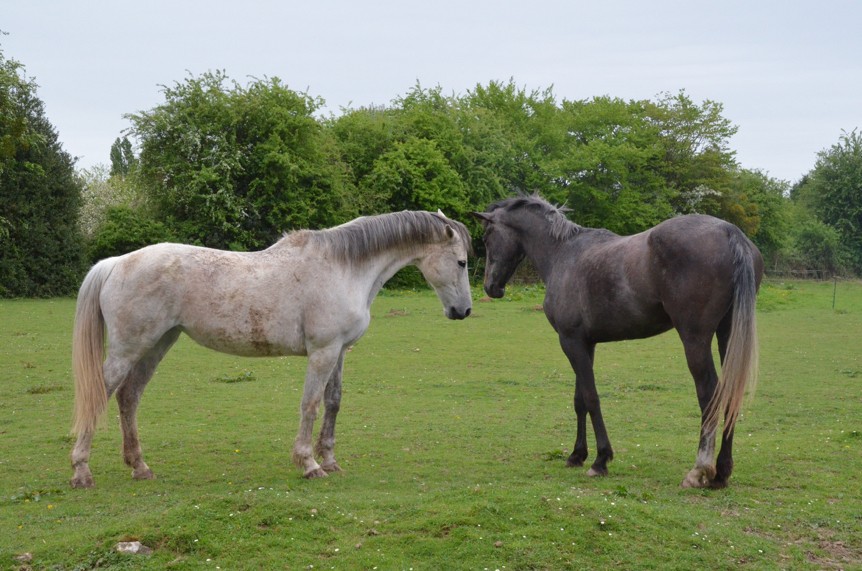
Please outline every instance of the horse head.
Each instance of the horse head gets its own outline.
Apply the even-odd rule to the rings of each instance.
[[[416,264],[426,280],[434,289],[444,308],[445,315],[450,319],[463,319],[470,315],[472,306],[472,299],[467,266],[469,244],[465,240],[468,235],[465,229],[457,232],[449,220],[445,226],[444,241],[428,244],[425,248],[425,253]]]
[[[484,212],[472,212],[473,216],[480,220],[484,228],[483,240],[486,252],[486,262],[484,276],[484,289],[487,295],[492,298],[501,298],[505,293],[506,285],[525,256],[525,252],[513,229],[500,220],[500,213],[505,211],[498,209]]]

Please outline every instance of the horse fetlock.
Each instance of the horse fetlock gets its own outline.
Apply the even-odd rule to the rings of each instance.
[[[316,455],[325,459],[332,456],[335,444],[335,438],[320,438],[317,442],[314,449]]]

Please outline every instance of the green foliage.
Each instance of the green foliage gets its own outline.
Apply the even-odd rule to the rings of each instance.
[[[395,101],[392,108],[367,108],[349,111],[329,123],[350,174],[351,186],[356,189],[354,202],[362,213],[375,213],[408,208],[420,208],[433,211],[441,209],[449,216],[470,224],[466,214],[506,195],[504,166],[510,154],[508,143],[495,118],[485,110],[469,107],[463,99],[442,96],[439,88],[425,89],[418,85],[405,96]]]
[[[434,211],[438,208],[451,213],[465,213],[468,208],[467,197],[458,174],[451,166],[437,146],[436,142],[428,139],[410,138],[406,142],[398,144],[390,151],[381,156],[375,163],[374,168],[367,178],[363,181],[362,190],[381,198],[393,210],[427,210]]]
[[[104,220],[97,229],[89,244],[89,259],[94,262],[104,258],[121,255],[149,245],[173,240],[172,234],[164,224],[144,216],[140,212],[124,206],[110,207],[106,212]]]
[[[217,71],[164,88],[165,102],[152,110],[128,116],[133,125],[131,132],[140,141],[139,182],[152,200],[158,217],[166,221],[181,240],[219,248],[254,249],[269,245],[284,231],[296,228],[329,226],[353,218],[344,198],[344,171],[331,136],[313,116],[323,101],[290,90],[277,79],[256,80],[246,87],[234,83],[228,88],[226,75]]]
[[[792,262],[799,269],[818,271],[825,277],[838,273],[843,266],[844,251],[841,245],[839,233],[832,227],[815,219],[809,219],[795,228],[792,234],[793,239],[791,248]]]
[[[416,86],[389,106],[345,110],[340,116],[318,121],[314,116],[322,101],[289,90],[277,79],[254,82],[243,88],[221,73],[208,73],[165,89],[165,103],[150,111],[129,116],[141,150],[138,180],[154,207],[156,217],[166,221],[182,241],[247,250],[268,245],[280,232],[299,227],[317,228],[343,222],[357,215],[405,209],[438,210],[468,223],[478,239],[480,227],[466,215],[516,191],[540,192],[552,201],[570,205],[575,222],[625,233],[639,232],[677,213],[696,211],[717,215],[734,222],[754,237],[764,225],[761,244],[775,250],[782,239],[781,200],[768,200],[773,182],[738,172],[728,140],[736,131],[717,102],[694,103],[684,92],[661,95],[657,101],[625,101],[608,97],[558,102],[551,89],[529,91],[510,82],[492,82],[460,96],[444,96],[439,88]]]
[[[105,165],[97,165],[91,168],[79,170],[77,174],[82,188],[82,206],[79,218],[80,227],[86,240],[91,240],[98,227],[103,223],[107,211],[113,207],[124,207],[136,210],[141,210],[142,215],[146,217],[146,197],[142,196],[131,173],[125,176],[109,174],[109,168]]]
[[[556,165],[559,179],[565,186],[567,204],[573,209],[575,220],[586,226],[605,227],[613,231],[624,234],[636,233],[672,216],[674,212],[671,200],[676,194],[655,169],[661,159],[659,134],[648,119],[644,102],[630,102],[604,97],[588,101],[564,102],[563,109],[568,148]]]
[[[74,161],[62,148],[55,130],[45,116],[43,103],[36,94],[36,84],[24,76],[23,66],[14,60],[6,59],[0,50],[0,246],[0,297],[21,296],[51,296],[67,294],[75,290],[83,268],[83,241],[77,222],[80,205],[80,188],[74,172]]]
[[[780,256],[781,252],[788,244],[788,237],[791,231],[790,224],[790,211],[788,201],[789,185],[785,182],[770,178],[761,172],[742,169],[735,173],[730,183],[728,191],[725,196],[732,198],[743,212],[737,220],[743,230],[747,232],[764,256],[768,267],[772,267]],[[727,207],[731,202],[726,200],[722,202]],[[727,218],[731,218],[729,212]]]
[[[132,145],[128,138],[124,136],[121,140],[119,136],[112,145],[110,151],[111,170],[110,171],[111,176],[123,177],[128,176],[134,167],[137,161],[132,148]]]
[[[838,143],[818,154],[817,162],[798,192],[800,201],[810,205],[821,220],[837,231],[842,245],[848,254],[851,265],[855,272],[862,273],[862,134],[854,130],[842,134]]]

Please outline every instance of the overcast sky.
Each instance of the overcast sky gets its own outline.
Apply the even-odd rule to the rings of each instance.
[[[741,165],[793,183],[814,167],[817,152],[837,143],[842,132],[862,126],[862,1],[735,0],[712,2],[653,0],[533,1],[487,0],[280,1],[248,0],[144,0],[140,1],[0,0],[0,46],[6,58],[18,60],[39,86],[38,95],[67,152],[79,158],[79,168],[109,162],[110,145],[130,123],[122,115],[151,109],[165,100],[160,87],[209,71],[222,70],[244,85],[250,77],[279,77],[293,90],[322,98],[336,115],[343,107],[388,104],[418,83],[425,87],[441,86],[444,94],[463,94],[480,84],[511,79],[528,90],[552,88],[557,99],[579,100],[604,95],[626,99],[654,99],[659,93],[685,91],[697,104],[707,99],[724,104],[724,116],[740,129],[730,143]]]

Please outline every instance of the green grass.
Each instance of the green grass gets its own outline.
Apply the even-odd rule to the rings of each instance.
[[[462,322],[447,321],[432,293],[385,293],[374,303],[371,328],[347,357],[336,452],[344,472],[324,480],[304,481],[291,463],[305,359],[243,359],[210,352],[183,338],[160,366],[143,399],[139,418],[145,457],[158,479],[134,482],[121,459],[115,402],[110,405],[108,426],[95,437],[91,465],[97,486],[89,491],[68,488],[72,389],[69,357],[73,300],[0,301],[0,568],[71,569],[572,569],[862,569],[862,283],[839,282],[833,311],[833,283],[770,282],[760,295],[761,378],[756,396],[745,408],[735,442],[736,467],[729,489],[718,491],[681,490],[678,484],[694,462],[699,417],[693,388],[676,335],[598,346],[597,381],[616,457],[609,478],[589,479],[583,470],[564,467],[574,439],[573,374],[541,310],[540,288],[517,288],[505,300],[475,302],[473,316]],[[154,549],[150,557],[114,554],[114,544],[135,539]],[[33,554],[30,564],[15,561],[23,553]]]

